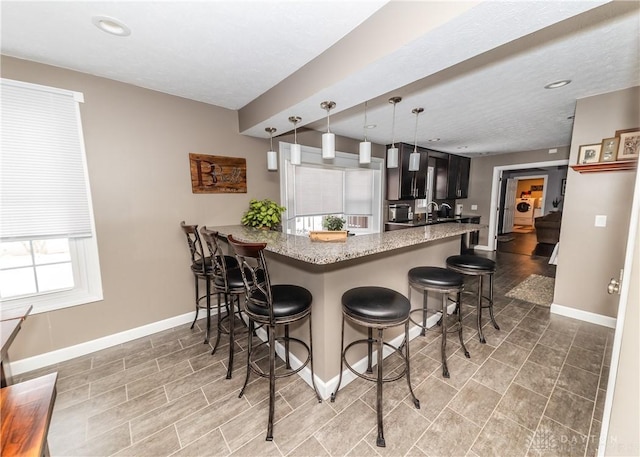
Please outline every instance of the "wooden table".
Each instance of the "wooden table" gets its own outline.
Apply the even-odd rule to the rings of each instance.
[[[56,395],[56,387],[57,373],[52,373],[44,376],[0,389],[1,440],[0,447],[0,455],[4,457],[40,457],[49,454],[47,442],[47,436]]]
[[[1,338],[0,359],[0,386],[5,387],[13,383],[9,365],[8,349],[14,340],[21,327],[22,323],[32,309],[32,305],[27,305],[22,307],[16,308],[6,311],[0,311],[0,334]]]

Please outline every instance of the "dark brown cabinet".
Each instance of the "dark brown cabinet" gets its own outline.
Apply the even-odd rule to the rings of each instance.
[[[414,147],[405,143],[400,143],[396,145],[399,151],[399,155],[398,160],[399,164],[398,168],[386,168],[387,194],[387,200],[393,201],[400,200],[407,200],[426,197],[427,151],[422,148],[416,148],[420,154],[420,165],[418,171],[409,171],[409,158],[414,149]]]
[[[470,169],[470,158],[449,154],[449,161],[447,193],[449,199],[459,199],[468,197],[468,192]]]
[[[394,201],[426,198],[429,184],[433,185],[433,199],[438,200],[454,200],[468,197],[468,191],[470,167],[470,162],[469,158],[418,147],[417,150],[420,154],[420,165],[418,171],[409,171],[409,157],[415,147],[405,143],[401,143],[397,145],[399,152],[399,168],[386,168],[387,186],[387,200]],[[433,183],[427,183],[427,167],[433,167]]]

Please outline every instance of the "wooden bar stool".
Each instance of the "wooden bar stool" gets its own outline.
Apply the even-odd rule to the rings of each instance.
[[[450,378],[446,358],[447,314],[450,293],[456,293],[456,301],[455,299],[457,318],[456,328],[448,331],[457,331],[462,348],[466,357],[470,357],[463,340],[463,331],[461,307],[461,295],[464,285],[464,277],[460,274],[445,268],[426,266],[412,268],[408,273],[409,291],[409,300],[413,288],[421,290],[423,294],[423,308],[412,310],[410,314],[422,313],[422,319],[419,323],[410,315],[410,321],[422,328],[421,334],[424,335],[427,328],[427,317],[429,310],[435,314],[441,312],[441,317],[437,324],[441,326],[442,339],[441,350],[443,377]],[[428,309],[428,291],[436,292],[441,294],[441,308]]]
[[[331,396],[331,401],[334,402],[342,380],[342,374],[344,364],[353,373],[359,377],[376,383],[377,393],[376,404],[378,433],[376,445],[380,447],[386,447],[383,432],[382,387],[384,382],[395,381],[406,375],[407,382],[415,407],[420,409],[420,402],[415,396],[410,382],[409,331],[409,320],[410,304],[408,299],[401,294],[388,288],[370,286],[353,288],[344,293],[342,297],[342,308],[343,312],[341,346],[341,360],[339,381],[335,391]],[[356,345],[366,343],[368,347],[368,367],[367,372],[371,372],[372,346],[376,343],[377,357],[377,372],[376,377],[357,372],[346,359],[346,354],[348,350]],[[383,350],[384,346],[391,348],[405,360],[404,369],[397,375],[383,377]],[[405,325],[405,353],[383,340],[383,330],[387,328],[400,325]],[[368,338],[354,341],[344,347],[345,319],[359,325],[366,327],[368,331]],[[373,329],[378,333],[373,339]]]
[[[473,255],[455,255],[447,258],[446,263],[448,269],[468,276],[478,276],[477,303],[477,329],[480,343],[487,343],[483,334],[481,321],[483,308],[489,308],[491,322],[496,330],[501,330],[494,317],[493,306],[493,275],[496,270],[496,264],[493,260]],[[489,279],[489,296],[483,296],[483,280],[486,275]],[[484,299],[487,304],[482,304]]]

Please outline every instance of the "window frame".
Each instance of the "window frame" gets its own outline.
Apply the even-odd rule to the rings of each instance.
[[[301,164],[309,165],[323,168],[344,169],[369,169],[373,171],[373,187],[371,225],[371,229],[350,229],[351,232],[364,234],[371,233],[379,233],[383,231],[382,205],[383,199],[383,179],[384,159],[372,157],[370,164],[360,164],[358,155],[354,154],[336,151],[335,158],[329,162],[323,159],[321,149],[302,145],[301,150]],[[280,195],[282,204],[288,209],[283,213],[283,225],[285,229],[296,216],[292,214],[290,208],[295,208],[294,196],[288,194],[288,189],[295,185],[293,173],[289,173],[294,167],[290,161],[290,143],[280,142],[279,146],[280,176]],[[362,215],[342,214],[345,218],[351,216],[360,216]],[[296,217],[308,217],[306,215]]]
[[[58,88],[5,79],[2,80],[17,86],[23,86],[30,89],[45,90],[55,93],[70,94],[76,103],[75,113],[79,142],[79,152],[83,165],[85,186],[91,229],[91,236],[68,237],[74,281],[74,288],[44,292],[23,296],[0,299],[0,308],[5,311],[27,305],[33,305],[31,315],[90,303],[103,300],[102,281],[90,183],[89,179],[86,154],[80,109],[80,103],[84,102],[83,93]],[[34,237],[33,239],[40,239],[43,237]]]

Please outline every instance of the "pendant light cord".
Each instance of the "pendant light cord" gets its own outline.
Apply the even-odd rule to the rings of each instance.
[[[418,121],[418,117],[420,113],[419,111],[416,111],[416,121],[415,126],[414,145],[414,153],[418,152],[417,151],[417,135]]]
[[[393,109],[392,128],[392,148],[395,148],[395,126],[396,108],[396,104],[394,101],[393,105]]]
[[[363,131],[364,141],[367,142],[367,101],[365,101],[364,108],[364,120]]]

